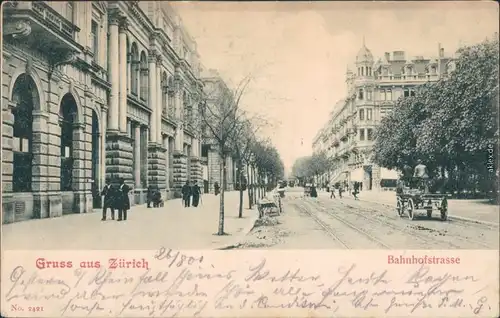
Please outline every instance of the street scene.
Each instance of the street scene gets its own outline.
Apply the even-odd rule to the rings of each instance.
[[[402,4],[396,11],[386,3],[327,2],[300,6],[271,2],[258,4],[148,1],[14,1],[3,4],[2,101],[2,247],[7,250],[149,250],[163,246],[174,249],[244,250],[248,249],[499,249],[498,67],[499,63],[497,8],[489,3],[470,5],[465,3],[436,9],[433,4]]]

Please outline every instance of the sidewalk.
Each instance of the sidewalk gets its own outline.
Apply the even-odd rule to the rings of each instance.
[[[180,199],[167,200],[163,208],[146,208],[146,205],[133,206],[128,213],[128,220],[119,222],[110,220],[109,211],[107,221],[101,221],[102,213],[78,214],[49,219],[32,220],[10,224],[2,225],[2,240],[4,249],[78,249],[135,249],[139,250],[148,249],[157,249],[162,246],[175,249],[214,249],[233,244],[249,232],[258,216],[257,210],[248,210],[247,194],[244,193],[243,219],[238,219],[239,191],[225,192],[225,232],[230,235],[217,236],[219,217],[219,196],[208,194],[202,196],[202,203],[197,207],[184,208]]]
[[[499,214],[499,205],[489,204],[487,199],[479,200],[464,200],[448,199],[449,212],[448,216],[453,219],[454,218],[483,223],[494,223],[497,227],[500,221]],[[360,200],[372,202],[396,207],[396,193],[392,191],[362,191],[358,196]]]

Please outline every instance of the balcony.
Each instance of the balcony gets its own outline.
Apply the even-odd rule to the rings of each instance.
[[[29,2],[10,2],[4,5],[4,11],[3,15],[4,23],[3,37],[7,40],[14,40],[18,39],[32,47],[49,55],[55,61],[65,58],[69,54],[80,52],[83,48],[76,40],[76,34],[81,30],[52,8],[46,3],[42,1],[31,1]]]

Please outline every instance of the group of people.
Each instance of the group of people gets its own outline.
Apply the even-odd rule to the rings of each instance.
[[[102,217],[102,221],[106,220],[108,207],[111,212],[111,219],[114,220],[115,218],[115,209],[119,210],[118,211],[118,217],[117,221],[127,220],[127,212],[130,208],[130,201],[128,195],[130,191],[130,187],[125,183],[123,178],[119,178],[118,182],[118,186],[113,186],[110,179],[106,179],[104,187],[101,194],[104,198],[103,212]]]
[[[189,181],[186,181],[186,184],[182,187],[181,192],[184,203],[184,207],[190,207],[191,205],[191,201],[193,207],[197,207],[200,201],[201,194],[201,190],[199,186],[197,185],[196,181],[193,181],[191,185]]]
[[[343,186],[341,185],[336,188],[336,187],[327,188],[327,192],[328,191],[331,193],[330,198],[336,198],[335,191],[338,191],[338,194],[339,198],[342,198],[342,194],[346,191],[349,193],[350,188],[347,186]],[[353,183],[353,190],[352,194],[355,200],[359,200],[358,195],[360,192],[362,188],[362,183],[357,181]]]

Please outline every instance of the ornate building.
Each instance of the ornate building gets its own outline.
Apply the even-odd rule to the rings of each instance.
[[[391,186],[392,182],[383,180],[393,180],[397,178],[396,172],[378,166],[373,163],[373,155],[374,133],[382,118],[392,111],[397,100],[409,96],[414,96],[416,87],[427,82],[433,82],[453,71],[454,67],[454,58],[445,56],[443,48],[439,47],[437,57],[426,58],[422,56],[407,58],[404,51],[386,52],[383,58],[376,61],[364,42],[356,57],[355,64],[355,73],[348,68],[346,73],[347,97],[337,103],[330,114],[328,121],[313,141],[313,151],[326,151],[336,162],[330,173],[329,183],[355,181],[362,182],[364,190],[378,189]]]
[[[188,179],[201,181],[199,107],[203,91],[203,82],[199,79],[200,65],[196,44],[183,27],[180,18],[167,2],[133,1],[81,1],[58,2],[33,1],[29,2],[11,2],[4,5],[3,16],[2,105],[3,153],[2,172],[3,222],[8,223],[26,219],[54,217],[64,214],[89,212],[101,205],[99,191],[108,177],[114,182],[121,177],[134,189],[130,194],[132,205],[145,202],[147,186],[159,187],[164,197],[172,197]]]

